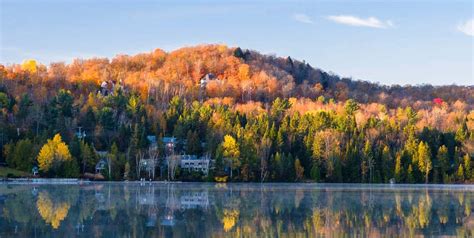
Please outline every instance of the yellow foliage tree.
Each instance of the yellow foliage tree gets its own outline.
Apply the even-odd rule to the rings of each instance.
[[[422,142],[419,143],[417,154],[418,152],[418,165],[420,170],[425,176],[425,183],[428,183],[428,177],[430,172],[432,168],[431,155],[428,145],[422,141]]]
[[[37,63],[36,61],[32,59],[24,60],[21,66],[22,70],[27,71],[31,73],[35,73],[37,70]]]
[[[41,170],[45,172],[46,172],[51,168],[54,156],[54,148],[48,143],[43,146],[38,155],[37,159],[40,169]]]
[[[241,164],[240,157],[240,151],[239,146],[236,140],[230,135],[225,135],[224,137],[224,141],[222,142],[223,154],[226,159],[229,160],[231,169],[231,173],[230,174],[232,179],[232,170],[235,168],[239,168]]]
[[[48,140],[46,144],[42,147],[38,155],[37,160],[41,171],[46,172],[50,170],[54,163],[68,161],[72,159],[68,146],[62,141],[60,134],[56,134],[53,139]]]
[[[244,81],[249,79],[250,73],[250,69],[249,65],[245,64],[241,64],[239,67],[238,76],[240,81]]]
[[[220,53],[225,53],[227,49],[227,46],[225,44],[221,44],[220,46],[219,44],[217,48]]]

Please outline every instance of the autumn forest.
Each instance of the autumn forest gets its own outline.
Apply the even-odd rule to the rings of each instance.
[[[216,176],[227,175],[230,181],[255,182],[293,182],[298,181],[364,183],[474,183],[474,170],[471,162],[474,156],[474,86],[393,85],[389,86],[341,77],[292,58],[261,54],[255,51],[221,45],[201,45],[168,52],[159,49],[133,56],[119,55],[113,58],[76,59],[69,63],[53,63],[46,65],[30,59],[20,64],[0,65],[0,163],[13,169],[30,173],[34,167],[39,167],[39,177],[82,177],[87,173],[94,173],[104,151],[107,159],[106,169],[101,172],[106,180],[135,180],[150,177],[148,172],[139,168],[142,160],[152,157],[164,164],[168,157],[163,138],[176,138],[176,154],[209,156],[212,162],[208,174],[177,169],[171,179],[185,181],[213,181]],[[156,180],[169,179],[169,166],[156,166]],[[156,137],[157,150],[151,153],[151,137]]]

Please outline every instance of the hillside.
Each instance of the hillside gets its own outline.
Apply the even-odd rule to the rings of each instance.
[[[112,171],[104,177],[115,180],[138,178],[151,175],[140,168],[145,159],[160,158],[161,163],[172,156],[182,154],[211,157],[214,169],[207,178],[187,171],[167,179],[184,179],[189,180],[212,179],[211,175],[226,173],[235,181],[295,181],[308,180],[330,182],[388,182],[392,177],[400,182],[463,182],[472,180],[471,160],[474,154],[474,86],[384,86],[362,81],[341,78],[289,57],[281,58],[221,45],[202,45],[168,52],[159,49],[134,56],[120,55],[113,58],[76,59],[70,64],[56,63],[46,66],[31,59],[20,65],[0,66],[0,144],[2,152],[0,162],[6,161],[9,167],[29,172],[34,165],[38,165],[42,176],[63,176],[76,177],[80,174],[95,172],[95,166],[101,159],[110,161]],[[177,140],[171,152],[161,142]]]
[[[353,99],[361,103],[379,102],[391,107],[403,107],[414,104],[418,101],[431,101],[435,98],[440,98],[449,103],[459,100],[469,105],[474,105],[474,86],[432,86],[428,85],[414,86],[387,86],[344,78],[330,74],[301,61],[295,60],[290,57],[284,58],[261,54],[255,51],[245,50],[238,48],[231,48],[221,45],[203,45],[194,47],[184,48],[167,53],[162,50],[157,49],[150,53],[145,53],[132,56],[119,55],[111,59],[102,58],[84,59],[78,59],[68,65],[61,63],[54,63],[47,67],[42,65],[33,66],[34,74],[25,69],[28,65],[1,66],[2,77],[11,78],[26,78],[48,80],[69,89],[80,85],[90,90],[98,88],[101,83],[111,81],[140,92],[142,97],[152,98],[158,101],[168,101],[174,94],[192,101],[204,95],[199,94],[199,80],[208,73],[214,74],[219,81],[210,83],[205,87],[206,98],[221,97],[229,97],[234,98],[236,102],[254,101],[271,102],[277,97],[304,97],[314,99],[320,96],[338,101]]]

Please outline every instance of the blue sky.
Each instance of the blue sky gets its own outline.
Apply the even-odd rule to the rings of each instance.
[[[134,54],[160,48],[168,51],[182,47],[205,43],[219,43],[257,50],[264,53],[304,60],[314,66],[343,76],[387,84],[413,85],[427,83],[437,85],[447,84],[474,85],[474,73],[473,0],[431,0],[345,1],[341,0],[327,1],[235,1],[174,1],[40,0],[33,1],[17,0],[0,0],[0,47],[0,64],[20,63],[25,59],[33,58],[45,64],[60,61],[70,62],[72,58],[112,57],[118,54]]]

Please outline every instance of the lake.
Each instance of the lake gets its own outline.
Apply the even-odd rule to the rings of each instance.
[[[472,203],[474,196],[474,185],[371,185],[349,184],[224,184],[202,183],[149,183],[127,182],[108,183],[104,182],[79,185],[36,185],[32,184],[18,185],[4,183],[0,185],[0,237],[189,237],[373,237],[447,236],[466,237],[474,237],[474,217]]]

